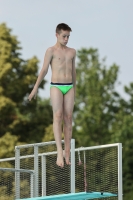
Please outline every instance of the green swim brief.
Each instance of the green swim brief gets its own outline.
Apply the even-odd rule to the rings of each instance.
[[[73,83],[55,83],[51,82],[50,85],[50,89],[52,87],[56,87],[61,91],[63,95],[67,93],[73,86]]]

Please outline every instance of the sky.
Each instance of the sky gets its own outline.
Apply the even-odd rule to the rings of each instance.
[[[21,44],[22,50],[22,55],[23,59],[27,59],[37,56],[40,61],[39,65],[41,70],[45,53],[47,48],[56,44],[55,29],[58,23],[67,23],[72,29],[71,35],[69,41],[68,46],[78,50],[83,47],[88,48],[98,48],[100,60],[106,56],[106,64],[109,66],[115,63],[120,67],[120,70],[118,80],[122,85],[116,84],[116,90],[125,98],[129,98],[125,94],[123,88],[124,85],[129,85],[130,82],[133,82],[133,15],[133,1],[131,0],[57,0],[25,0],[21,1],[15,0],[0,0],[0,23],[5,22],[8,27],[12,29],[12,34],[16,35]],[[49,84],[51,81],[51,71],[50,68],[45,78],[47,82],[45,89],[39,91],[40,96],[44,98],[49,98],[50,93],[49,90]]]

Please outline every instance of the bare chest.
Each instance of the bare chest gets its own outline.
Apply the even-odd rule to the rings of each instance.
[[[67,63],[72,63],[73,58],[73,54],[72,53],[68,51],[68,52],[63,51],[59,51],[58,53],[58,51],[54,53],[53,58],[53,62],[64,63],[64,62]]]

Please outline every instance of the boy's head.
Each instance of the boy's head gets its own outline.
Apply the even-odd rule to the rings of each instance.
[[[60,30],[67,31],[71,32],[72,30],[68,25],[64,23],[61,23],[57,25],[56,29],[56,33],[60,34],[61,32],[62,31]]]
[[[60,44],[65,45],[67,44],[70,34],[70,33],[72,30],[67,24],[63,23],[59,24],[58,24],[56,28],[56,34],[57,40]]]

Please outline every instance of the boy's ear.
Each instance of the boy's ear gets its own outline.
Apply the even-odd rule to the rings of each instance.
[[[55,34],[57,38],[59,34],[57,33],[55,33]]]

